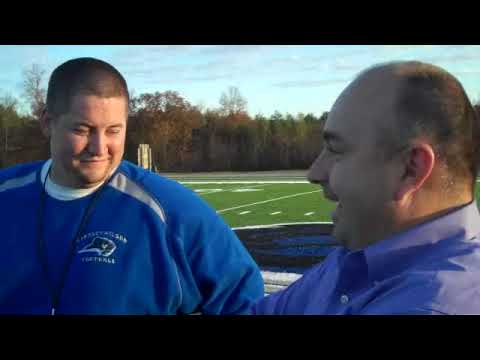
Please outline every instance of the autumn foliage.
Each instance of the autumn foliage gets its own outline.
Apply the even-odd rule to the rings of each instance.
[[[268,118],[260,115],[251,118],[246,111],[239,109],[233,111],[211,110],[200,111],[197,107],[193,106],[175,91],[145,93],[131,99],[126,144],[125,159],[137,163],[137,146],[143,142],[151,145],[154,168],[158,171],[233,171],[308,168],[321,149],[321,132],[326,113],[320,118],[310,115],[283,115],[277,112]],[[15,109],[15,105],[0,102],[0,166],[5,167],[25,162],[49,158],[48,141],[42,136],[36,116],[20,116]]]

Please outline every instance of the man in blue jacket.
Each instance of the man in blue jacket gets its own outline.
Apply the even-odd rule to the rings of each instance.
[[[332,215],[334,226],[333,235],[342,246],[285,290],[262,299],[251,311],[255,314],[480,314],[480,217],[474,193],[480,137],[478,119],[462,85],[451,74],[433,65],[417,62],[397,62],[375,66],[360,74],[340,95],[330,112],[323,131],[324,149],[309,170],[309,180],[322,186],[325,197],[338,204]]]
[[[191,191],[177,183],[122,160],[127,126],[129,96],[126,82],[120,73],[108,63],[92,58],[80,58],[65,62],[53,72],[49,82],[45,112],[41,119],[42,131],[50,138],[51,160],[14,166],[0,172],[0,221],[2,229],[0,259],[0,314],[188,314],[198,312],[205,314],[241,314],[246,312],[254,301],[263,296],[263,282],[258,267],[233,232],[211,208]]]

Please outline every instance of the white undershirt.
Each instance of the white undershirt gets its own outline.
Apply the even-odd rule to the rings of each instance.
[[[42,184],[46,183],[45,184],[45,189],[48,194],[49,195],[58,200],[64,201],[68,201],[78,199],[86,196],[96,191],[103,183],[103,182],[96,186],[92,188],[82,189],[84,188],[72,188],[59,185],[53,182],[51,178],[51,173],[50,173],[46,182],[45,182],[45,178],[53,160],[50,159],[46,161],[41,170],[41,180]],[[112,175],[116,168],[111,172]]]

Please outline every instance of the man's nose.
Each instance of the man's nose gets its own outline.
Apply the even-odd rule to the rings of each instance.
[[[89,138],[88,151],[91,155],[97,156],[101,156],[105,154],[106,148],[106,140],[104,135],[99,132],[92,133]]]
[[[323,155],[323,151],[315,160],[311,166],[308,172],[307,177],[308,181],[314,184],[318,184],[322,185],[328,182],[328,168],[325,160]]]

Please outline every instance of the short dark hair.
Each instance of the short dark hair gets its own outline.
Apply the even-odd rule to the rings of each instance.
[[[444,185],[448,188],[462,183],[471,182],[472,190],[474,189],[478,165],[480,136],[479,121],[477,114],[460,82],[453,75],[441,68],[434,65],[417,61],[404,61],[378,65],[374,68],[388,70],[398,82],[399,86],[394,103],[394,111],[396,118],[396,124],[394,132],[385,138],[390,150],[398,149],[408,145],[410,141],[420,136],[424,136],[430,139],[436,155],[444,163],[449,175]]]
[[[66,62],[57,67],[53,72],[49,80],[46,103],[46,108],[48,112],[56,116],[63,114],[69,111],[71,99],[76,95],[82,94],[87,95],[93,95],[105,98],[121,96],[125,98],[128,107],[129,95],[127,84],[120,72],[111,65],[99,59],[91,58],[74,58]]]

